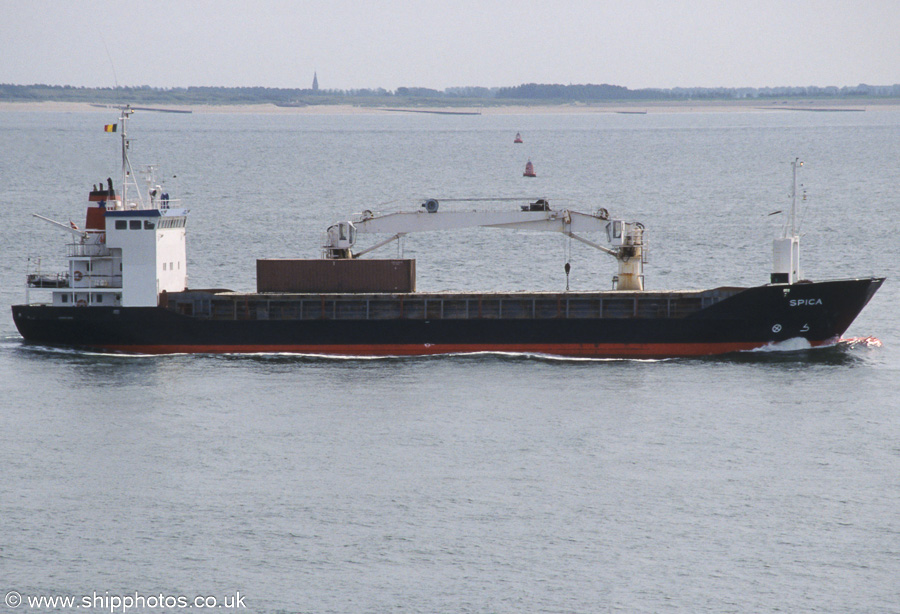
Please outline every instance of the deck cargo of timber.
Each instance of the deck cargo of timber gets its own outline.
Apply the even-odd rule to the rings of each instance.
[[[835,344],[884,281],[877,277],[816,281],[802,278],[799,261],[799,234],[793,215],[774,245],[775,262],[767,283],[752,287],[724,287],[687,291],[645,289],[645,229],[642,224],[612,217],[602,207],[587,213],[555,208],[545,199],[533,199],[502,210],[442,211],[437,199],[427,199],[413,211],[379,214],[368,211],[327,228],[319,259],[262,259],[257,262],[257,293],[187,287],[186,224],[189,212],[150,178],[143,188],[134,182],[126,145],[126,125],[132,110],[126,108],[120,116],[123,174],[119,191],[111,178],[90,190],[84,227],[44,219],[72,235],[66,249],[67,270],[60,272],[30,271],[26,279],[26,302],[12,307],[14,321],[26,343],[134,353],[249,352],[289,352],[326,355],[418,355],[477,352],[520,352],[579,357],[663,357],[708,355],[754,349],[799,338],[805,348]],[[617,263],[611,281],[597,281],[598,291],[512,292],[417,292],[415,260],[408,259],[371,259],[365,255],[410,233],[478,227],[556,232],[588,245]],[[363,249],[356,240],[365,234],[381,234],[384,238]],[[798,161],[793,162],[795,193]],[[32,301],[31,293],[47,295]]]

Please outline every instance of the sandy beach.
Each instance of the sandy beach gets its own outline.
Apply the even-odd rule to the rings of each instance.
[[[297,114],[308,115],[373,114],[394,113],[408,109],[417,113],[434,112],[470,113],[488,115],[528,115],[551,114],[616,113],[644,114],[706,112],[724,113],[729,112],[810,111],[847,111],[900,110],[900,101],[888,99],[863,101],[842,99],[826,100],[808,100],[777,99],[771,100],[699,101],[643,101],[599,103],[580,103],[549,105],[507,105],[462,107],[450,106],[393,106],[384,108],[346,104],[330,105],[311,105],[296,107],[280,107],[272,104],[234,105],[157,105],[161,107],[207,114]],[[86,112],[107,113],[109,108],[86,103],[74,102],[10,102],[0,101],[0,112]]]

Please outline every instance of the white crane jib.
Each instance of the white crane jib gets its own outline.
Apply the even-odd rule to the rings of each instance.
[[[438,212],[438,202],[432,198],[423,204],[424,211],[390,213],[378,216],[366,210],[356,220],[339,222],[327,228],[322,257],[329,259],[349,259],[359,257],[409,233],[448,230],[476,227],[487,227],[561,233],[615,257],[618,262],[618,274],[614,279],[616,290],[643,290],[643,266],[644,260],[643,227],[640,223],[610,220],[605,208],[593,214],[567,210],[551,210],[546,199],[522,206],[521,210],[499,211],[495,210]],[[352,251],[359,233],[388,234],[392,236],[356,253]],[[602,246],[575,233],[605,233],[610,247]]]

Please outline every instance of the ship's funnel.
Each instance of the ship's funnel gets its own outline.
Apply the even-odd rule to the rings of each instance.
[[[102,181],[99,185],[94,185],[89,195],[89,204],[87,209],[85,229],[90,230],[105,230],[105,212],[107,208],[116,209],[119,201],[119,198],[114,191],[111,178],[107,178],[107,188],[105,189]]]

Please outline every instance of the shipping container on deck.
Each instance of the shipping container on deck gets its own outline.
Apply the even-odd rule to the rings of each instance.
[[[415,259],[352,260],[298,259],[258,259],[257,264],[257,292],[324,293],[407,293],[415,291]]]

